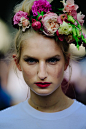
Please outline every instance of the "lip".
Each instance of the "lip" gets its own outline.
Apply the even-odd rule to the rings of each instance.
[[[38,82],[36,83],[35,83],[38,87],[45,88],[51,85],[51,83],[49,82]]]

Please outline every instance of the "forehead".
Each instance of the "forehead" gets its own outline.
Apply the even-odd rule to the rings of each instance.
[[[41,56],[43,56],[46,55],[44,56],[51,55],[52,56],[54,54],[58,54],[62,55],[62,52],[60,48],[53,38],[49,38],[39,34],[35,34],[25,40],[23,44],[22,54],[24,54],[22,55],[28,54],[32,56],[36,55],[39,56],[37,55]]]

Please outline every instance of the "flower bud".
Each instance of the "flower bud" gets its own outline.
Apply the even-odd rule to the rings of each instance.
[[[33,29],[36,31],[40,29],[41,27],[41,23],[38,21],[34,22],[32,24]]]

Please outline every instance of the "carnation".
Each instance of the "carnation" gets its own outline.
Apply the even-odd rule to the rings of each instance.
[[[41,19],[44,29],[44,32],[48,35],[54,35],[54,34],[57,30],[59,27],[59,25],[57,21],[58,15],[56,13],[48,12],[42,17],[42,21]]]
[[[30,19],[28,17],[28,13],[26,12],[20,11],[16,13],[13,18],[14,24],[14,25],[20,23],[22,17],[27,18],[25,19]]]
[[[72,26],[67,23],[64,21],[63,20],[63,24],[60,24],[60,26],[58,30],[59,34],[63,34],[67,35],[72,33]]]
[[[37,1],[38,0],[34,1],[32,8],[32,10],[33,16],[37,16],[39,14],[37,12],[41,13],[42,11],[46,13],[47,12],[51,10],[52,10],[50,3],[46,0],[39,0]]]

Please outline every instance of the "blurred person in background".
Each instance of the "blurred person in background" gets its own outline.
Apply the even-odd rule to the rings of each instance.
[[[13,18],[13,26],[18,28],[18,32],[15,38],[15,46],[16,50],[13,55],[14,61],[19,71],[21,71],[24,79],[26,83],[30,89],[30,96],[25,101],[4,110],[0,112],[0,127],[4,129],[10,129],[14,128],[19,129],[19,128],[24,129],[29,129],[27,128],[34,129],[48,129],[46,128],[53,129],[70,129],[86,129],[86,105],[83,104],[75,99],[71,99],[70,97],[66,96],[62,90],[61,84],[64,77],[64,73],[68,67],[70,62],[71,54],[69,47],[71,43],[75,44],[77,49],[82,45],[86,48],[86,39],[82,33],[81,27],[84,21],[84,15],[79,14],[77,13],[78,5],[74,4],[74,1],[72,0],[63,1],[63,2],[58,1],[58,5],[56,0],[49,3],[47,0],[24,0],[23,2],[16,6],[15,10],[15,14]],[[78,15],[80,16],[78,19]]]
[[[8,79],[9,65],[8,60],[6,60],[6,54],[9,48],[11,41],[11,40],[8,29],[5,23],[0,19],[0,110],[4,109],[11,106],[12,102],[10,94],[7,92],[7,83]]]
[[[72,97],[85,104],[86,104],[86,66],[85,68],[86,62],[86,52],[84,47],[82,46],[81,45],[78,51],[75,46],[76,45],[71,44],[70,46],[70,50],[72,55],[75,59],[70,61],[70,65],[72,69],[71,77],[70,81],[69,85],[70,84],[73,91],[70,95],[72,94],[71,98]],[[69,67],[68,67],[65,73],[64,77],[68,83],[69,80],[69,69],[70,71]],[[68,92],[70,91],[69,89],[71,88],[68,88],[68,89],[67,94],[69,94]],[[83,32],[86,33],[86,30]]]
[[[13,46],[11,46],[11,43],[13,43],[12,36],[9,31],[9,29],[7,25],[0,19],[0,110],[1,110],[16,104],[26,99],[28,93],[28,89],[26,85],[22,80],[23,80],[22,76],[20,80],[21,73],[17,72],[18,76],[16,75],[13,61],[12,62],[12,57],[11,53],[12,54],[14,50],[13,51]]]

